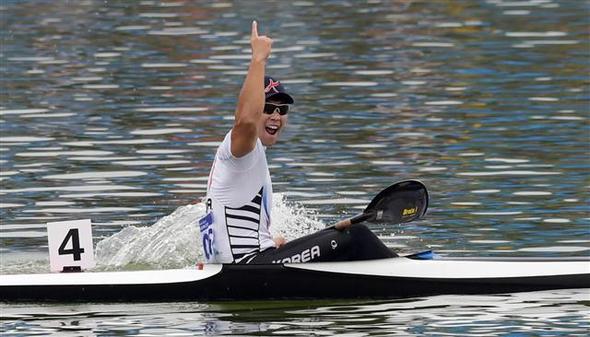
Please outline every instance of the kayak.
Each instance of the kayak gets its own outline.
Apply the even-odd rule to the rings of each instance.
[[[488,294],[560,289],[590,288],[590,257],[572,258],[444,258],[426,252],[408,256],[374,260],[342,262],[288,263],[250,265],[228,264],[202,264],[190,269],[100,272],[67,272],[47,274],[0,275],[0,301],[7,302],[21,301],[102,302],[140,301],[149,302],[180,301],[262,300],[277,299],[346,299],[359,298],[392,299],[449,294]]]

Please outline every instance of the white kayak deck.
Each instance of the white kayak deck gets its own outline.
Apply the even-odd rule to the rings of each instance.
[[[323,263],[289,264],[285,266],[301,269],[337,273],[391,277],[460,279],[471,278],[503,278],[581,274],[590,273],[590,260],[582,261],[519,261],[471,260],[446,260],[442,259],[424,260],[415,260],[407,258],[395,258],[391,259],[363,261]]]

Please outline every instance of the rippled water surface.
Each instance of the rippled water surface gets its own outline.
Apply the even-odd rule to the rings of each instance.
[[[0,1],[0,272],[5,273],[48,271],[46,222],[92,218],[99,269],[167,268],[188,266],[201,258],[193,220],[203,213],[200,204],[215,148],[232,124],[237,95],[249,62],[249,22],[258,19],[261,30],[275,40],[267,71],[282,80],[297,101],[281,142],[267,152],[276,194],[273,230],[293,239],[358,211],[382,188],[404,178],[420,178],[432,194],[429,214],[424,220],[400,226],[372,226],[389,246],[404,253],[429,248],[451,256],[585,256],[590,248],[589,170],[590,166],[589,94],[590,46],[588,18],[590,7],[586,1],[525,0],[423,1],[402,0],[334,1],[136,1]],[[584,335],[588,330],[588,291],[567,291],[484,297],[448,297],[377,303],[248,303],[241,305],[187,304],[133,306],[118,305],[58,306],[2,306],[2,332],[9,335],[53,333],[64,334],[186,334],[368,335]]]
[[[20,330],[39,335],[53,333],[65,336],[74,336],[90,334],[105,335],[178,336],[199,335],[280,336],[585,336],[590,327],[587,294],[579,291],[561,291],[489,296],[440,296],[397,301],[375,302],[350,301],[346,302],[302,302],[294,301],[215,303],[200,304],[196,303],[181,304],[177,303],[120,305],[101,305],[95,304],[75,305],[19,305],[5,310],[6,321],[1,331],[9,335],[18,335]]]

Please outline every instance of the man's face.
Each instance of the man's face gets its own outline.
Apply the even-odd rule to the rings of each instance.
[[[275,101],[267,101],[265,105],[265,110],[261,117],[259,132],[259,137],[263,145],[268,147],[274,145],[278,140],[280,133],[287,123],[288,119],[288,114],[281,115],[280,111],[286,109],[286,104]]]

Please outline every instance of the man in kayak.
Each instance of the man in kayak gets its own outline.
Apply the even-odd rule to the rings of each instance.
[[[270,263],[326,261],[361,260],[392,257],[397,255],[389,249],[366,227],[361,225],[332,227],[287,243],[283,237],[272,237],[269,230],[271,223],[272,185],[264,149],[276,143],[282,130],[287,125],[289,106],[295,102],[277,79],[265,75],[265,66],[271,52],[272,38],[258,35],[257,24],[254,20],[252,24],[251,39],[252,57],[238,100],[233,128],[228,132],[218,149],[211,170],[208,183],[206,215],[199,221],[205,256],[209,263]]]

